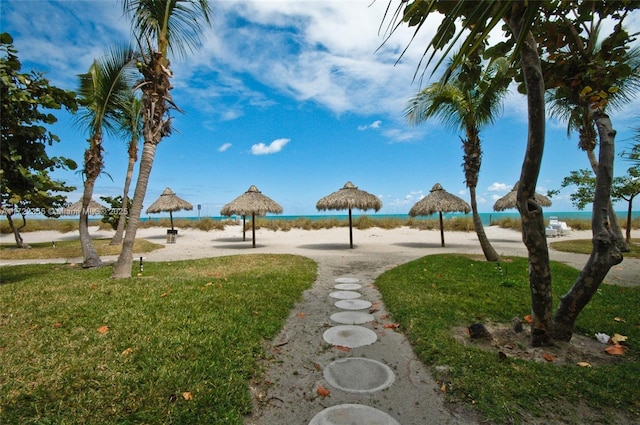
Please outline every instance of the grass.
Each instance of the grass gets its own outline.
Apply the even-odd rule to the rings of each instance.
[[[83,256],[82,249],[79,239],[74,240],[62,241],[55,242],[55,246],[50,242],[34,243],[30,243],[31,249],[21,249],[16,247],[15,244],[10,245],[0,244],[0,256],[3,260],[34,259],[63,258],[78,258]],[[122,249],[120,245],[109,245],[111,239],[94,239],[93,244],[99,256],[118,255]],[[140,239],[137,239],[134,244],[133,253],[144,253],[165,247],[164,245],[155,243]]]
[[[550,242],[550,246],[554,249],[559,251],[570,252],[585,254],[591,254],[592,250],[592,240],[567,240],[565,241]],[[624,252],[623,255],[626,258],[640,258],[640,239],[636,238],[632,238],[630,243],[628,244],[629,252]]]
[[[575,365],[560,366],[515,359],[500,360],[496,354],[464,345],[453,338],[452,329],[477,322],[509,324],[513,317],[522,317],[530,313],[527,258],[513,258],[501,264],[502,272],[495,264],[456,255],[435,255],[422,258],[385,272],[375,282],[382,294],[386,307],[407,335],[420,359],[432,368],[434,377],[447,385],[447,396],[450,401],[473,406],[489,419],[498,423],[527,423],[531,417],[544,421],[550,411],[564,423],[583,423],[592,421],[580,417],[579,409],[563,411],[563,407],[586,405],[602,413],[603,423],[616,423],[616,412],[623,411],[634,421],[640,421],[640,388],[632,377],[640,376],[640,329],[638,311],[640,288],[627,288],[603,285],[579,318],[576,332],[592,337],[597,332],[628,335],[629,350],[621,362],[589,368],[582,368]],[[578,275],[578,270],[552,261],[555,300],[568,289]],[[624,318],[624,322],[615,322],[614,317]]]
[[[263,341],[276,335],[301,292],[312,284],[316,274],[316,264],[304,257],[288,255],[246,255],[193,261],[146,264],[144,275],[126,280],[110,280],[110,268],[85,270],[67,265],[35,265],[3,267],[0,284],[0,424],[70,424],[191,423],[242,424],[244,416],[252,407],[247,381],[259,373],[257,359],[264,356]]]

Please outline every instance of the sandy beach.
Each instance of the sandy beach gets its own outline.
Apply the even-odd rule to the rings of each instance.
[[[176,243],[166,243],[166,229],[157,227],[141,229],[137,232],[137,237],[165,245],[160,249],[144,254],[144,261],[171,261],[243,254],[273,253],[303,255],[318,261],[329,259],[336,261],[373,261],[387,268],[428,255],[443,253],[464,253],[483,255],[474,232],[445,232],[445,247],[441,247],[440,230],[420,230],[403,227],[387,230],[375,227],[363,230],[353,229],[354,249],[349,249],[349,228],[338,228],[315,230],[292,229],[288,231],[256,230],[256,248],[252,247],[251,230],[247,231],[244,242],[241,225],[231,225],[222,230],[203,231],[196,229],[179,229]],[[486,234],[499,255],[527,257],[527,252],[519,231],[492,226],[485,228]],[[627,258],[621,264],[613,267],[604,282],[621,285],[640,284],[640,260]],[[61,233],[54,231],[25,232],[22,237],[28,243],[69,240],[78,238],[77,232]],[[587,263],[588,255],[565,253],[550,249],[551,260],[560,261],[580,269]],[[37,260],[9,261],[0,259],[0,265],[22,264],[38,262],[81,262],[82,258],[61,258],[61,259],[41,261]],[[571,231],[568,235],[549,239],[549,243],[559,240],[580,239],[591,239],[591,231]],[[110,238],[114,232],[99,230],[95,226],[91,231],[93,238]],[[12,244],[14,240],[12,234],[1,234],[0,243]],[[117,257],[103,257],[106,263],[115,261]],[[634,238],[640,237],[640,231],[636,230],[631,233]]]

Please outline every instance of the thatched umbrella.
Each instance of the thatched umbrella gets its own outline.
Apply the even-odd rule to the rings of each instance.
[[[63,208],[60,213],[62,215],[79,215],[82,208],[82,199],[68,206]],[[91,199],[89,204],[87,210],[88,215],[99,215],[103,213],[107,208],[99,203],[92,199]]]
[[[439,212],[439,220],[441,236],[441,246],[445,247],[442,212],[460,212],[469,213],[471,209],[470,205],[462,199],[445,191],[440,183],[436,183],[432,188],[429,194],[415,204],[409,212],[409,216],[426,215],[430,215],[436,212]]]
[[[316,207],[319,210],[341,210],[348,209],[349,215],[349,226],[350,248],[353,248],[352,221],[352,209],[357,208],[365,211],[369,209],[375,210],[376,212],[382,208],[382,202],[378,197],[367,192],[357,188],[352,182],[348,181],[341,189],[333,193],[322,198],[317,202]]]
[[[512,190],[504,196],[496,201],[493,207],[494,211],[502,211],[506,209],[510,209],[517,208],[517,193],[519,184],[519,180],[514,186]],[[534,200],[541,206],[546,207],[551,206],[552,202],[549,198],[541,194],[535,193],[534,196]]]
[[[255,248],[256,244],[255,233],[255,215],[262,216],[269,212],[279,214],[283,212],[283,208],[277,203],[270,198],[262,194],[255,185],[251,185],[247,191],[223,207],[220,212],[221,215],[229,216],[234,215],[242,215],[243,219],[243,240],[245,240],[245,217],[250,214],[252,218],[252,229],[253,247]]]
[[[168,186],[156,201],[147,208],[146,213],[170,212],[171,230],[173,233],[174,228],[172,212],[182,210],[193,210],[193,205],[177,196]]]

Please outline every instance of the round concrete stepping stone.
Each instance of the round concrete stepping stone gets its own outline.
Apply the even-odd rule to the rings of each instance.
[[[334,285],[334,288],[340,290],[357,290],[362,288],[362,285],[355,283],[341,283]]]
[[[401,425],[395,419],[386,413],[372,407],[356,404],[341,404],[324,409],[313,417],[308,425],[351,425],[356,424],[379,425]]]
[[[354,299],[358,298],[362,296],[360,293],[353,291],[334,291],[329,294],[329,296],[336,299],[345,300]]]
[[[339,325],[327,329],[323,334],[323,339],[330,344],[345,347],[354,348],[374,344],[377,340],[377,334],[371,330],[361,326],[349,325]]]
[[[355,283],[359,282],[359,280],[358,278],[346,277],[339,277],[334,280],[334,282],[339,283]]]
[[[342,324],[353,325],[362,324],[370,322],[374,320],[374,316],[368,313],[361,312],[357,311],[341,311],[343,312],[338,312],[331,315],[330,318],[332,321]]]
[[[341,300],[335,303],[335,306],[341,309],[346,310],[360,310],[370,308],[372,305],[372,303],[368,301],[359,299],[352,299],[348,300]]]
[[[364,358],[344,358],[335,361],[325,367],[323,372],[325,380],[333,387],[349,393],[371,393],[382,390],[392,385],[395,380],[395,375],[391,368],[380,362],[372,359]]]

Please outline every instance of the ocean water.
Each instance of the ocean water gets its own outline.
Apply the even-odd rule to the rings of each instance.
[[[260,218],[270,220],[288,220],[307,219],[311,221],[329,219],[348,220],[348,214],[330,214],[308,215],[278,215],[270,214]],[[545,212],[544,216],[547,220],[551,217],[557,217],[559,221],[574,220],[582,220],[591,221],[591,211],[578,211],[576,212]],[[492,212],[490,213],[479,213],[484,226],[488,226],[493,221],[510,218],[519,220],[520,216],[518,212]],[[353,219],[364,216],[376,219],[390,219],[407,220],[411,217],[407,214],[380,214],[376,213],[362,214],[357,214],[353,213]],[[459,213],[443,213],[443,219],[445,220],[457,217],[471,217],[471,213],[467,214]],[[169,218],[162,214],[143,217],[140,218],[144,221],[151,221]],[[419,220],[431,220],[439,218],[437,213],[430,216],[421,216],[413,218]],[[622,212],[618,211],[616,213],[620,221],[625,222],[627,215],[627,211]],[[208,216],[213,220],[228,220],[230,217],[222,216]],[[174,214],[174,219],[198,220],[200,217],[176,217]],[[640,218],[640,211],[632,211],[632,218]],[[250,220],[250,216],[246,219]]]

